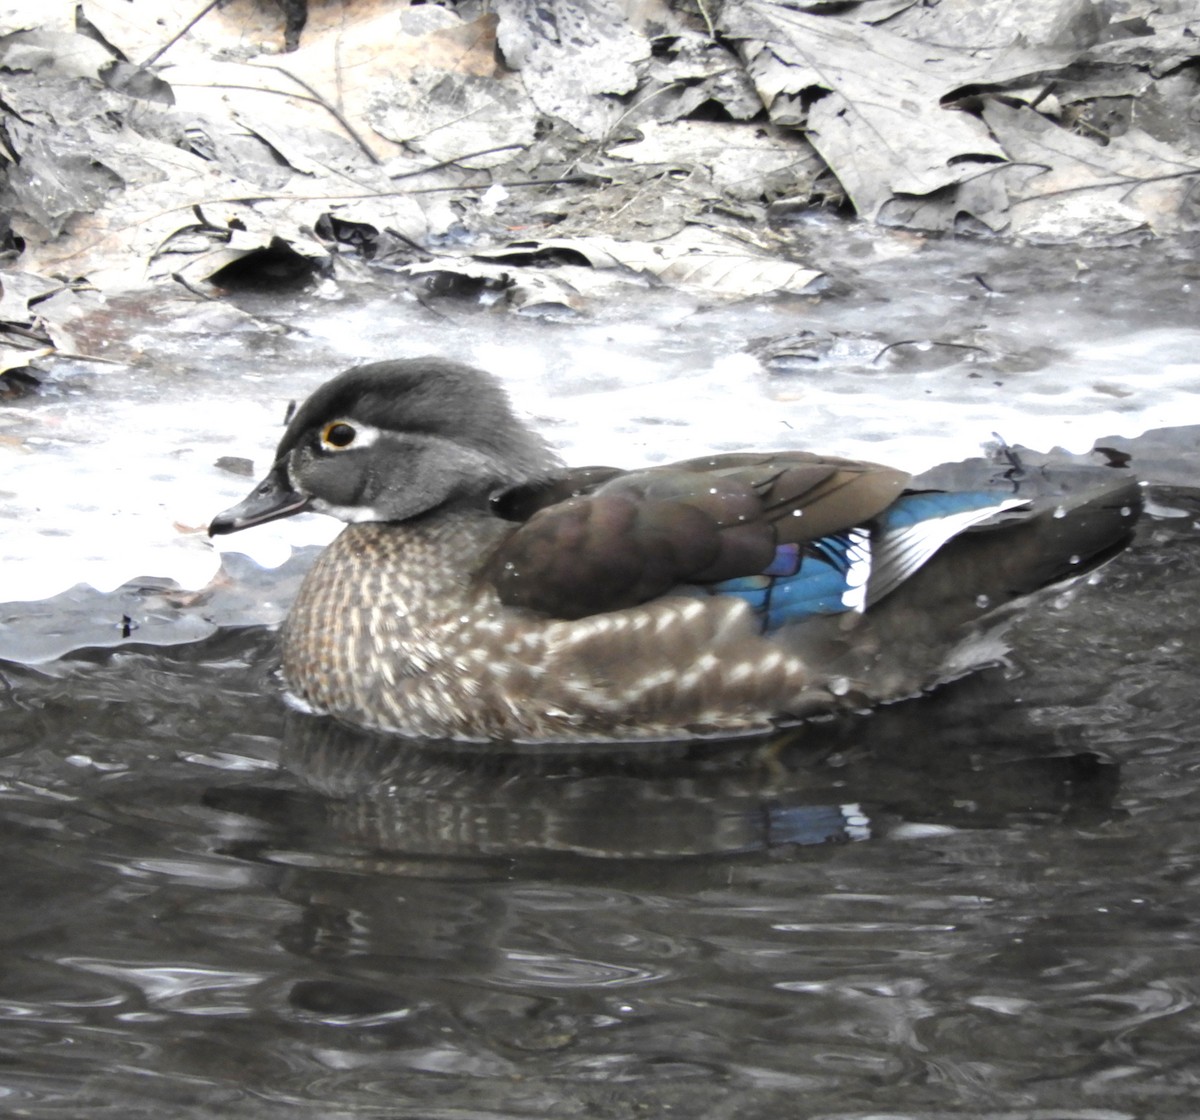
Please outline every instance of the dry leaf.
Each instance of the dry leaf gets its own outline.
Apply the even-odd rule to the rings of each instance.
[[[17,31],[30,30],[73,32],[75,28],[75,0],[8,0],[0,14],[0,36],[5,36]]]
[[[531,146],[535,138],[536,116],[522,87],[517,82],[488,77],[458,74],[421,67],[400,78],[390,78],[381,83],[367,118],[378,134],[397,143],[413,145],[438,160],[454,160],[467,167],[492,167],[512,160],[511,148]]]
[[[38,359],[50,356],[55,352],[53,347],[46,346],[30,349],[0,345],[0,374],[7,372],[14,369],[25,368]]]
[[[171,46],[163,59],[173,63],[203,59],[219,51],[241,57],[264,50],[278,50],[283,41],[283,17],[276,6],[256,3],[252,0],[232,0],[208,11],[197,22],[191,23],[204,7],[204,0],[80,0],[84,16],[106,39],[132,62],[142,63],[157,53],[185,28],[187,32]]]
[[[810,15],[760,0],[747,0],[722,9],[722,30],[737,41],[765,104],[780,124],[804,124],[809,138],[845,187],[861,217],[873,219],[893,194],[927,194],[975,174],[980,161],[1002,160],[1004,154],[978,119],[942,108],[941,97],[961,83],[962,66],[931,64],[930,50],[886,31],[836,18]],[[803,99],[813,100],[806,112]]]
[[[1044,169],[1042,174],[1026,178],[1012,201],[1012,231],[1021,236],[1067,240],[1082,236],[1113,236],[1146,228],[1162,234],[1198,227],[1200,214],[1185,204],[1200,178],[1200,162],[1135,128],[1101,146],[1094,140],[1070,132],[1028,108],[1016,108],[991,100],[984,109],[985,120],[1016,161]]]
[[[623,268],[651,275],[691,291],[714,298],[746,298],[779,292],[799,293],[812,290],[823,274],[795,263],[753,251],[740,242],[701,227],[689,226],[672,237],[651,243],[622,241],[604,237],[549,239],[475,254],[481,258],[516,262],[561,254],[577,254],[599,269]]]
[[[705,174],[715,194],[740,199],[771,199],[780,195],[802,193],[825,167],[803,136],[768,125],[749,127],[732,122],[676,121],[664,124],[648,122],[640,126],[641,140],[609,147],[609,155],[641,164],[657,164],[666,167]]]
[[[629,94],[638,83],[638,65],[650,57],[650,42],[629,23],[626,7],[617,0],[574,0],[570,3],[545,3],[540,0],[495,0],[494,6],[499,15],[498,42],[508,64],[519,72],[527,90],[541,112],[563,119],[588,137],[603,138],[623,111],[622,105],[611,96]]]

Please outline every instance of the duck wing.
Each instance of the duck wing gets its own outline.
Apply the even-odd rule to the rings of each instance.
[[[910,477],[903,472],[876,464],[799,452],[710,456],[643,470],[614,473],[612,468],[580,468],[544,485],[505,492],[492,503],[501,515],[521,522],[490,558],[482,577],[493,584],[504,604],[571,620],[646,602],[682,583],[712,583],[768,571],[780,544],[805,544],[860,526],[885,510],[903,491]]]

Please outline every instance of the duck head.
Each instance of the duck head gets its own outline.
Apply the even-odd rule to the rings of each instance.
[[[545,443],[517,418],[501,385],[487,373],[459,363],[433,357],[379,362],[348,369],[317,389],[293,415],[280,442],[270,472],[246,499],[213,518],[209,535],[229,533],[307,510],[329,514],[347,522],[407,520],[434,509],[462,506],[484,507],[495,491],[540,480],[550,474],[558,462]]]

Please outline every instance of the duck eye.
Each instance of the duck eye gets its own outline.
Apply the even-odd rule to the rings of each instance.
[[[335,449],[343,449],[351,445],[357,436],[356,428],[346,422],[338,421],[326,425],[321,434],[321,442],[324,447]]]

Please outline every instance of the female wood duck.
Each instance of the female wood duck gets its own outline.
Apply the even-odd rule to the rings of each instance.
[[[533,741],[652,739],[758,732],[820,712],[900,699],[997,657],[985,623],[1010,601],[1083,570],[1123,547],[1141,508],[1137,483],[1129,478],[1039,504],[1014,495],[1013,484],[962,491],[908,489],[909,475],[884,466],[794,451],[716,455],[643,470],[563,468],[544,442],[517,418],[499,382],[477,369],[435,358],[377,362],[346,371],[319,388],[290,419],[269,475],[244,501],[214,518],[209,533],[228,533],[306,510],[331,514],[350,523],[310,570],[283,629],[283,674],[291,692],[309,707],[359,726],[434,739]]]

